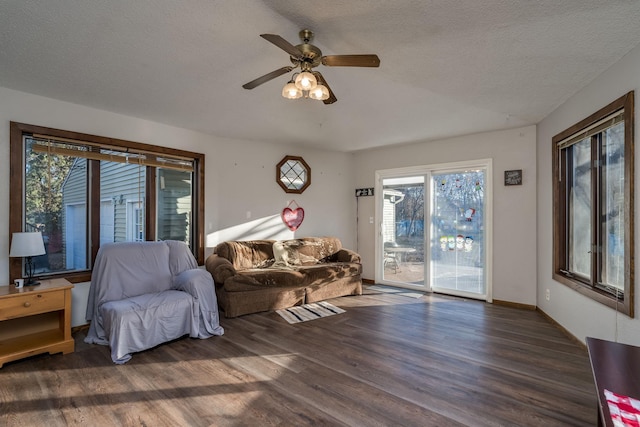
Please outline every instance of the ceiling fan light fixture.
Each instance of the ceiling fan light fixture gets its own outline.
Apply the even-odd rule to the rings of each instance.
[[[262,38],[289,54],[292,65],[282,67],[242,85],[243,89],[253,89],[277,77],[299,68],[300,73],[294,73],[291,79],[282,91],[282,97],[289,99],[309,98],[322,101],[327,105],[335,103],[337,99],[324,77],[317,71],[313,70],[320,65],[335,67],[380,67],[380,60],[376,54],[324,55],[320,49],[312,44],[313,32],[305,28],[299,34],[303,44],[294,45],[277,34],[259,34]]]
[[[282,91],[282,95],[284,98],[291,99],[296,99],[301,98],[303,94],[301,90],[297,88],[295,84],[293,81],[289,81],[284,87]]]
[[[314,89],[317,85],[317,81],[315,76],[311,73],[307,71],[303,71],[296,76],[295,82],[295,86],[302,91],[309,91]]]
[[[329,92],[326,86],[322,85],[323,84],[318,84],[314,89],[309,92],[309,97],[315,100],[319,100],[323,101],[329,98]]]

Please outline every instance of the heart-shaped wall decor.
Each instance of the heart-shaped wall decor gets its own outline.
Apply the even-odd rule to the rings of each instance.
[[[292,209],[287,207],[283,209],[281,216],[283,221],[291,231],[296,231],[303,221],[304,217],[304,212],[303,208],[299,207]]]

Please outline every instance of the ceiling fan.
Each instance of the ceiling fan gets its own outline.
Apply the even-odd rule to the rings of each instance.
[[[272,34],[261,34],[260,36],[288,53],[293,66],[285,66],[266,74],[243,85],[244,89],[252,89],[277,77],[300,67],[300,72],[295,74],[283,90],[283,96],[292,100],[303,96],[322,101],[326,104],[333,104],[337,99],[324,78],[320,72],[313,69],[321,64],[327,66],[378,67],[381,60],[374,54],[340,55],[329,55],[323,56],[321,50],[310,43],[313,38],[313,32],[305,29],[298,32],[302,43],[296,46],[293,45],[280,36]]]

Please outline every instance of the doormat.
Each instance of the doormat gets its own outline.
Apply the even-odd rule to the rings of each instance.
[[[346,311],[327,302],[319,302],[292,307],[285,309],[277,310],[276,312],[289,323],[292,324],[314,320],[321,318],[343,313]]]
[[[425,295],[423,293],[414,291],[406,289],[387,286],[381,285],[371,285],[367,289],[379,292],[392,294],[402,296],[413,298],[420,298]]]

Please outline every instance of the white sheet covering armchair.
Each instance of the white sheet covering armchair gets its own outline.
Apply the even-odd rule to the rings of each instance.
[[[112,243],[102,245],[97,255],[92,274],[86,317],[91,323],[85,342],[111,346],[111,359],[117,364],[123,364],[131,359],[131,353],[148,349],[188,334],[192,338],[208,338],[215,335],[223,335],[224,331],[219,324],[218,309],[213,279],[208,271],[197,268],[197,263],[186,244],[176,241],[134,242]]]

